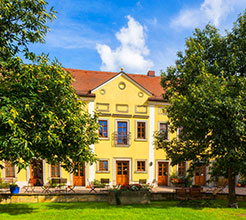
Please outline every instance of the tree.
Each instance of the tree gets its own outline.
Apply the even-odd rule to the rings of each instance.
[[[47,12],[47,2],[40,0],[0,0],[0,67],[1,71],[0,80],[0,161],[2,159],[11,161],[21,169],[26,167],[34,158],[45,159],[48,163],[55,164],[61,162],[63,167],[69,171],[76,169],[78,165],[82,165],[85,161],[90,162],[94,161],[95,157],[89,146],[97,141],[97,115],[91,116],[85,109],[84,103],[79,99],[72,85],[73,80],[71,74],[63,69],[61,65],[56,60],[50,63],[48,57],[42,54],[38,56],[28,50],[29,43],[43,42],[46,33],[48,29],[47,22],[48,20],[52,21],[54,17],[53,7]],[[17,56],[22,53],[29,60],[30,64],[26,64]]]
[[[185,53],[178,52],[178,59],[175,67],[168,67],[166,72],[162,73],[161,83],[165,92],[164,97],[171,104],[168,108],[168,114],[171,125],[171,130],[176,131],[178,127],[182,127],[182,131],[180,137],[166,142],[161,135],[156,135],[156,144],[158,148],[162,148],[167,152],[167,156],[171,158],[173,166],[183,161],[191,161],[191,171],[202,162],[208,165],[211,161],[215,161],[212,166],[213,171],[212,175],[222,175],[228,178],[229,182],[229,207],[237,207],[235,192],[235,175],[246,172],[246,121],[245,117],[246,113],[246,59],[245,55],[246,47],[246,12],[239,16],[231,32],[226,32],[225,36],[221,36],[215,27],[208,25],[204,30],[196,29],[192,37],[187,38]]]

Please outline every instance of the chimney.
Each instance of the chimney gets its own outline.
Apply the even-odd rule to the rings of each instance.
[[[151,77],[155,77],[155,71],[153,71],[149,70],[147,74],[147,76]]]

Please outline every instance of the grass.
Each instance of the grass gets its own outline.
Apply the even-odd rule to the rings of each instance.
[[[28,219],[67,219],[86,219],[90,220],[103,219],[124,220],[139,219],[143,220],[148,219],[163,219],[172,220],[176,219],[189,220],[203,220],[226,219],[224,220],[237,219],[246,219],[246,203],[239,203],[240,209],[231,209],[227,208],[227,201],[216,201],[209,207],[194,207],[190,206],[186,207],[178,207],[176,201],[163,201],[161,202],[153,202],[148,205],[138,205],[116,206],[111,206],[104,202],[76,203],[46,203],[24,204],[0,204],[0,219],[8,220],[15,219],[15,220],[19,219],[23,220]]]

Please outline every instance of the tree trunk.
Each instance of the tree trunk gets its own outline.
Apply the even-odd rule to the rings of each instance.
[[[236,201],[235,185],[236,176],[233,168],[230,167],[228,171],[229,187],[229,196],[228,194],[229,200],[229,207],[234,208],[238,208],[237,199]]]

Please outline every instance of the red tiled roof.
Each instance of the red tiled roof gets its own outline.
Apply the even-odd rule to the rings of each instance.
[[[90,91],[99,86],[118,74],[117,72],[113,72],[93,71],[84,70],[72,69],[65,69],[71,73],[75,80],[73,84],[78,95],[85,96],[92,96],[94,95],[90,93]],[[154,95],[149,99],[152,100],[159,101],[163,100],[162,96],[163,92],[163,89],[160,84],[161,77],[159,76],[151,77],[146,75],[134,74],[125,74],[131,78],[147,90],[151,92]]]

